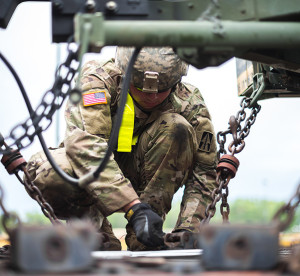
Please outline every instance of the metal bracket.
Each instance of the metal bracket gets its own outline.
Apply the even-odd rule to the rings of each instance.
[[[2,134],[0,132],[0,148],[4,145],[5,141],[4,143],[4,138]]]
[[[251,101],[249,106],[250,108],[256,105],[257,101],[259,100],[265,89],[265,84],[264,77],[263,73],[258,73],[253,76],[253,82],[252,87],[253,85],[253,91],[250,97]]]
[[[81,221],[77,221],[67,226],[43,227],[25,226],[17,228],[11,235],[11,242],[12,246],[11,251],[12,256],[11,261],[13,266],[24,272],[32,273],[43,272],[51,273],[64,272],[68,272],[86,270],[90,268],[92,264],[91,252],[105,240],[99,240],[96,231],[92,225]]]
[[[277,229],[271,226],[247,225],[208,225],[202,228],[199,238],[199,245],[203,250],[203,264],[207,269],[226,270],[267,270],[272,268],[278,263],[278,241],[279,235]]]
[[[92,14],[76,14],[74,21],[75,35],[74,40],[81,45],[80,58],[88,50],[94,52],[99,52],[101,48],[105,45],[105,39],[104,32],[99,32],[99,30],[104,30],[104,19],[102,13],[98,13]],[[96,32],[95,27],[98,27]]]
[[[104,32],[95,31],[96,25],[100,30],[104,30],[104,19],[102,13],[88,14],[81,14],[79,13],[75,15],[74,22],[75,35],[74,36],[75,41],[80,45],[79,51],[79,55],[78,59],[80,64],[78,68],[78,76],[81,72],[81,64],[83,59],[83,55],[88,52],[100,52],[101,48],[105,45],[105,41]],[[79,82],[75,85],[77,85],[70,94],[70,98],[73,103],[79,102],[81,95],[78,91],[82,91],[79,86]]]
[[[165,235],[164,240],[165,244],[168,248],[169,249],[198,249],[198,234],[190,232],[177,232],[173,233],[169,233]]]

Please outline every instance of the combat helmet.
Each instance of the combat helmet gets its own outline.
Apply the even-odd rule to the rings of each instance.
[[[151,47],[146,47],[141,49],[134,66],[131,78],[131,83],[140,90],[147,93],[157,93],[165,91],[172,87],[181,80],[182,76],[187,75],[188,65],[179,58],[175,53],[172,48],[168,47],[157,48]],[[133,48],[129,47],[117,47],[115,62],[116,65],[124,74],[130,59],[133,52]]]

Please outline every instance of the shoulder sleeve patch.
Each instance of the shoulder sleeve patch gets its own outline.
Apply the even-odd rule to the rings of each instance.
[[[100,104],[107,104],[107,99],[105,90],[97,90],[95,91],[84,93],[82,97],[83,101],[83,106],[88,106]]]
[[[202,151],[210,153],[208,152],[210,152],[212,143],[213,135],[211,132],[206,131],[204,132],[203,132],[199,146],[199,150]]]

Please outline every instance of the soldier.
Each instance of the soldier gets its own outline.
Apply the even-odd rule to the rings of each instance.
[[[205,209],[211,198],[211,191],[215,188],[216,146],[215,136],[209,113],[199,90],[190,84],[181,82],[182,76],[186,75],[188,67],[170,48],[143,48],[134,64],[127,104],[127,112],[134,112],[131,120],[126,121],[123,117],[118,146],[98,180],[93,182],[83,190],[65,182],[56,174],[42,152],[35,154],[28,163],[28,169],[32,180],[40,189],[46,200],[51,204],[59,218],[66,219],[87,216],[91,218],[100,231],[106,232],[110,236],[111,250],[121,250],[120,242],[114,235],[106,217],[115,212],[125,212],[125,216],[128,220],[126,242],[129,250],[140,250],[159,249],[163,244],[162,224],[166,215],[170,210],[173,196],[180,187],[185,186],[179,217],[173,232],[182,231],[199,232],[200,221],[205,217]],[[83,66],[81,80],[83,102],[75,105],[68,102],[65,113],[67,127],[64,141],[59,148],[51,150],[52,155],[64,171],[74,177],[80,177],[97,168],[107,148],[107,144],[116,113],[121,90],[121,82],[133,49],[118,46],[115,59],[106,62],[90,61]]]

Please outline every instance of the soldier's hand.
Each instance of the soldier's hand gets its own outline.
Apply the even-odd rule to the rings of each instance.
[[[149,247],[155,247],[164,245],[164,240],[163,238],[164,234],[162,230],[163,221],[162,218],[155,213],[148,204],[143,203],[139,203],[134,205],[126,212],[125,217],[129,222],[132,226],[136,235],[138,241],[145,245]]]

